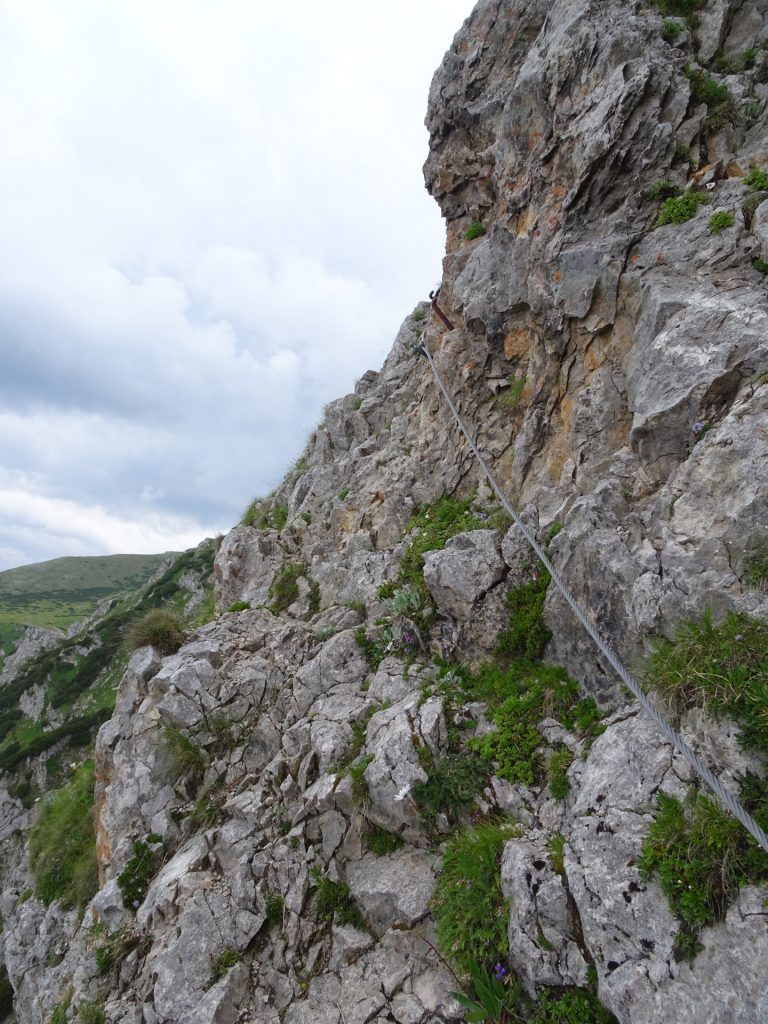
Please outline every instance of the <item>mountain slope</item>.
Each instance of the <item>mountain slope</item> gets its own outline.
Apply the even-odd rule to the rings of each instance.
[[[654,5],[616,0],[480,0],[446,56],[429,92],[427,181],[447,220],[447,251],[438,308],[421,303],[405,320],[381,372],[364,374],[353,393],[332,403],[287,479],[223,539],[214,563],[217,615],[169,657],[148,646],[134,653],[119,684],[113,716],[99,728],[92,764],[82,764],[30,826],[19,800],[2,787],[2,954],[22,1024],[91,1020],[201,1024],[432,1024],[459,1020],[467,1002],[483,1002],[487,1019],[642,1024],[760,1023],[768,1010],[767,857],[698,788],[687,765],[626,696],[584,638],[521,538],[501,514],[415,345],[425,343],[508,494],[602,630],[660,691],[686,739],[767,826],[768,604],[756,563],[768,514],[768,301],[759,260],[768,264],[768,117],[768,4],[731,1]],[[82,842],[54,885],[40,852],[57,848],[59,821],[74,808]],[[85,890],[74,882],[81,853],[95,870]],[[14,770],[41,771],[33,757]],[[696,21],[674,15],[698,7]]]
[[[167,552],[155,555],[128,555],[64,557],[0,572],[0,628],[16,625],[63,629],[88,617],[104,600],[141,587],[165,560],[174,557],[178,553]]]

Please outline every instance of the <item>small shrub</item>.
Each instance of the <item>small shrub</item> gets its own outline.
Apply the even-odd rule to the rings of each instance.
[[[672,797],[660,792],[658,814],[646,834],[639,866],[646,879],[656,874],[673,911],[683,924],[676,942],[679,957],[691,958],[699,949],[698,936],[701,928],[723,918],[728,905],[743,884],[768,880],[768,857],[737,820],[723,811],[711,800],[700,794],[692,794],[685,804]],[[747,808],[765,829],[768,825],[768,788],[765,782],[748,775],[741,794]]]
[[[670,19],[665,19],[662,24],[661,32],[662,38],[670,42],[676,39],[683,30],[683,26],[677,21]]]
[[[552,633],[544,623],[543,616],[543,607],[550,578],[549,573],[545,570],[531,570],[531,579],[510,590],[505,601],[510,612],[509,626],[500,633],[497,643],[496,655],[503,658],[526,658],[532,660],[540,659]]]
[[[269,609],[276,615],[288,609],[299,597],[298,579],[303,577],[308,581],[310,588],[310,607],[313,612],[319,610],[320,597],[318,584],[309,575],[309,569],[305,562],[299,563],[286,563],[280,567],[269,589]]]
[[[277,505],[272,508],[270,519],[272,527],[279,532],[283,530],[287,522],[288,516],[288,507],[285,505]]]
[[[68,783],[45,800],[40,817],[29,833],[29,849],[30,863],[35,880],[35,895],[47,905],[59,898],[66,909],[76,907],[82,910],[98,890],[98,873],[93,815],[93,797],[95,773],[93,761],[88,761],[77,769]]]
[[[149,645],[153,647],[163,656],[169,655],[177,652],[186,641],[186,632],[183,621],[177,613],[163,608],[156,608],[148,611],[132,625],[129,634],[129,643],[133,650]]]
[[[331,923],[335,920],[343,924],[351,924],[360,928],[365,925],[361,914],[351,898],[348,885],[341,882],[334,882],[322,873],[319,868],[311,868],[310,876],[316,888],[318,920]]]
[[[191,826],[197,829],[204,829],[211,828],[220,823],[223,816],[224,794],[219,791],[207,790],[196,799],[193,809],[187,819]]]
[[[482,223],[476,220],[464,233],[462,237],[466,240],[473,240],[486,234],[486,229]]]
[[[339,492],[338,496],[340,500],[344,501],[350,493],[350,487],[345,487]]]
[[[240,600],[232,603],[226,610],[227,613],[235,613],[246,610],[250,609],[250,602]]]
[[[125,869],[118,875],[117,883],[122,895],[123,905],[128,909],[135,911],[145,899],[152,879],[161,865],[162,857],[162,847],[140,840],[136,840],[133,845],[133,855],[127,863]]]
[[[138,938],[121,928],[111,936],[102,944],[95,949],[94,953],[96,964],[100,974],[108,974],[114,967],[118,967],[130,951],[138,945]]]
[[[753,268],[759,272],[764,275],[768,274],[768,261],[765,261],[760,258],[755,258],[752,262]]]
[[[691,190],[678,197],[669,198],[663,204],[656,223],[657,227],[669,224],[681,224],[691,219],[696,215],[699,206],[708,202],[708,196],[704,193]]]
[[[188,781],[195,788],[200,783],[208,765],[208,757],[205,751],[177,728],[170,724],[166,724],[163,732],[165,747],[170,759],[171,769],[175,775]]]
[[[710,216],[709,223],[710,233],[714,235],[719,235],[725,229],[735,224],[735,217],[733,213],[728,211],[719,211]]]
[[[657,180],[648,188],[648,195],[651,200],[664,200],[670,198],[679,196],[681,192],[680,186],[667,180]],[[688,156],[688,150],[686,146],[685,153],[686,160]]]
[[[404,842],[400,835],[388,831],[383,828],[376,826],[370,826],[365,835],[365,841],[369,849],[377,856],[385,856],[395,852],[403,846]]]
[[[686,18],[691,26],[696,28],[696,12],[705,5],[706,0],[651,0],[651,2],[659,11],[663,15],[677,16]]]
[[[546,991],[540,994],[534,1011],[529,1020],[529,1024],[618,1024],[617,1019],[599,1001],[596,995],[584,989],[574,989],[567,991],[558,990]]]
[[[764,191],[768,191],[768,171],[759,168],[753,167],[746,176],[744,184],[748,185],[753,192]]]
[[[211,984],[215,983],[223,977],[234,966],[241,961],[241,956],[238,950],[234,947],[227,947],[212,960],[212,969]]]
[[[508,385],[508,389],[496,396],[496,404],[501,408],[511,411],[516,409],[518,405],[527,380],[525,374],[518,378],[514,375],[509,378]]]
[[[106,1024],[107,1020],[103,1004],[93,1001],[87,1001],[80,1004],[78,1008],[78,1021],[82,1024]]]
[[[570,729],[578,728],[589,736],[599,732],[598,713],[593,700],[580,698],[577,684],[559,667],[520,661],[514,663],[505,670],[484,667],[467,685],[467,690],[476,694],[476,699],[490,699],[495,706],[491,717],[496,727],[495,731],[471,742],[486,757],[496,763],[496,774],[512,782],[528,785],[541,784],[545,777],[545,768],[541,751],[543,740],[536,726],[544,717],[555,717]]]
[[[370,634],[363,625],[356,629],[355,634],[356,643],[363,653],[372,671],[376,671],[382,661],[390,651],[393,639],[392,627],[379,629]]]
[[[507,824],[480,823],[476,828],[464,831],[446,844],[441,871],[436,882],[433,910],[437,939],[442,952],[463,975],[470,975],[474,964],[492,964],[505,959],[507,950],[507,906],[501,890],[499,863],[504,843],[520,833],[517,827]]]
[[[690,82],[691,96],[694,102],[698,104],[704,103],[710,108],[718,108],[732,101],[732,96],[727,85],[717,82],[703,70],[688,65],[682,70]]]
[[[471,810],[475,805],[476,798],[482,790],[491,772],[490,759],[480,750],[461,751],[458,747],[458,743],[454,741],[454,749],[445,756],[433,759],[426,747],[420,748],[422,764],[428,776],[427,782],[414,785],[413,796],[427,822],[433,823],[438,813],[444,814],[450,823],[455,826],[460,822],[462,815]]]
[[[377,600],[384,600],[391,599],[397,591],[397,584],[393,581],[386,581],[377,588],[376,595]]]

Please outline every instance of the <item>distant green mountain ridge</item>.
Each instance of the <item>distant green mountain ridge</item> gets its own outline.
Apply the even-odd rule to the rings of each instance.
[[[35,626],[64,629],[86,618],[104,601],[139,589],[166,560],[177,557],[177,551],[157,554],[63,557],[0,572],[0,635],[4,627]]]

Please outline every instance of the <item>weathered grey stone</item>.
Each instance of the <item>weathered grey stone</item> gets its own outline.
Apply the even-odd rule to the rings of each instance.
[[[508,930],[510,964],[532,996],[541,985],[569,986],[586,986],[588,963],[574,938],[577,930],[568,902],[568,894],[563,879],[553,870],[546,837],[541,833],[532,832],[520,839],[513,839],[505,845],[501,865],[501,879],[503,892],[510,902],[510,914]]]
[[[434,886],[435,857],[424,851],[404,849],[385,857],[366,856],[358,862],[349,864],[347,868],[347,879],[352,895],[360,906],[367,923],[380,935],[391,927],[400,925],[411,926],[424,917],[428,912]]]
[[[459,620],[467,620],[471,616],[474,605],[490,588],[500,581],[504,573],[505,564],[501,554],[499,537],[496,531],[477,530],[451,537],[442,550],[427,552],[424,557],[424,581],[440,610]]]

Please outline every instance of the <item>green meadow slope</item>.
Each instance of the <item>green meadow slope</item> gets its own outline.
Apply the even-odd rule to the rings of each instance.
[[[123,595],[141,587],[163,562],[178,553],[166,552],[161,554],[64,557],[0,572],[0,634],[17,626],[37,626],[63,629],[87,617],[105,600]]]

